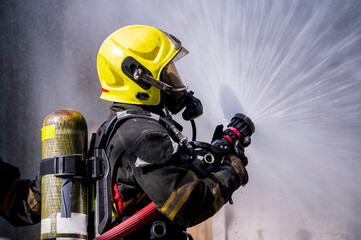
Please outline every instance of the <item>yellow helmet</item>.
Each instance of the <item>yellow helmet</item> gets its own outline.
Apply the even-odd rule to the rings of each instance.
[[[108,36],[102,44],[99,51],[97,61],[97,68],[102,90],[101,99],[109,101],[131,104],[148,105],[158,105],[161,100],[161,90],[168,91],[184,88],[184,86],[172,63],[187,54],[187,50],[183,48],[180,41],[172,35],[152,27],[140,25],[131,25],[120,29]],[[174,72],[170,75],[176,75],[177,79],[176,84],[172,86],[161,80],[162,71],[168,69]]]

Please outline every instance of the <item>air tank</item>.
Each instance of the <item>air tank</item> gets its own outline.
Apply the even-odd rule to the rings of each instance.
[[[54,172],[44,174],[41,179],[42,183],[41,210],[41,239],[87,239],[87,188],[83,177],[78,174],[70,176],[66,173],[62,175],[61,173],[66,167],[62,164],[64,155],[67,159],[67,166],[78,166],[82,155],[87,151],[87,125],[83,116],[75,110],[69,109],[58,109],[46,116],[43,123],[42,134],[42,169],[46,160],[50,166],[49,169],[60,168],[60,173],[55,176]],[[52,161],[56,157],[57,161]],[[75,161],[78,159],[76,163],[71,161]]]

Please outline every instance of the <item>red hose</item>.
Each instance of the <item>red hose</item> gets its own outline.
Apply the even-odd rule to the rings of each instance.
[[[123,238],[130,234],[139,228],[159,214],[159,212],[153,202],[148,205],[123,222],[94,239],[95,240],[118,240]]]

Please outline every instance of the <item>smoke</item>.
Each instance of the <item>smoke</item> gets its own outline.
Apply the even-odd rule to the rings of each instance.
[[[235,205],[225,207],[228,239],[360,239],[361,215],[360,165],[361,103],[361,3],[357,0],[340,1],[336,0],[312,1],[308,0],[208,1],[175,0],[141,1],[83,1],[54,2],[34,1],[17,1],[1,2],[1,9],[4,16],[1,26],[1,111],[8,114],[1,117],[0,145],[1,157],[19,166],[25,177],[32,178],[37,173],[41,154],[40,128],[43,118],[55,109],[64,107],[76,109],[84,115],[90,128],[100,124],[107,117],[108,103],[98,99],[101,92],[96,73],[96,55],[102,41],[112,32],[121,27],[132,24],[142,24],[154,26],[178,37],[191,54],[175,63],[183,80],[203,102],[204,115],[197,120],[200,140],[209,141],[217,124],[226,124],[235,113],[242,112],[252,119],[256,127],[251,146],[246,149],[249,162],[250,183],[233,194]],[[19,234],[4,222],[0,222],[0,234],[6,236],[20,239]]]

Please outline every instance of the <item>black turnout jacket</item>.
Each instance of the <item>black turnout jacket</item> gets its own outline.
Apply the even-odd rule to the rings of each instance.
[[[112,166],[112,186],[116,186],[121,200],[121,205],[119,208],[119,200],[117,209],[123,208],[120,219],[124,219],[142,208],[152,201],[161,213],[153,222],[160,220],[166,223],[168,236],[164,239],[185,239],[185,235],[181,233],[185,228],[193,226],[207,219],[216,213],[228,200],[233,190],[229,187],[230,174],[222,170],[216,171],[206,176],[201,176],[191,169],[188,163],[184,162],[176,141],[163,125],[155,120],[135,117],[127,120],[119,127],[109,143],[106,150]],[[150,239],[149,231],[152,221],[126,239]],[[116,112],[133,109],[139,110],[139,106],[114,104],[111,108],[111,117],[115,116]]]

